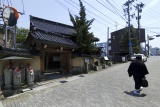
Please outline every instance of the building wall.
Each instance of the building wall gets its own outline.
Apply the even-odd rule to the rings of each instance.
[[[72,65],[70,70],[72,74],[73,73],[80,73],[87,72],[91,70],[93,70],[95,65],[98,64],[97,66],[100,66],[100,59],[99,58],[97,59],[98,58],[86,57],[74,57],[73,59],[72,57],[71,64]]]
[[[154,47],[156,48],[150,48],[150,52],[156,56],[160,56],[160,48]]]
[[[108,53],[109,48],[107,51],[108,43],[109,42],[100,42],[102,43],[97,43],[96,46],[99,47],[104,47],[102,49],[103,53],[101,55],[102,57],[107,55]]]
[[[76,57],[72,59],[72,64],[71,62],[72,66],[81,66],[81,67],[85,66],[85,59],[87,59],[86,62],[91,65],[95,65],[95,62],[98,62],[98,65],[100,65],[100,59],[98,58],[99,59],[88,57]]]
[[[120,41],[122,37],[125,30],[125,28],[123,29],[121,29],[111,33],[111,49],[110,53],[113,54],[113,53],[122,51],[120,44]],[[141,29],[140,32],[140,36],[141,34],[140,39],[141,43],[144,42],[145,42],[145,29]],[[138,31],[137,28],[136,31]]]
[[[79,66],[83,67],[84,65],[84,58],[82,57],[76,57],[74,58],[73,58],[71,62],[72,66]]]

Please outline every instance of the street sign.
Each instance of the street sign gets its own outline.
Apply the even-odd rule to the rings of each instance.
[[[129,42],[129,46],[132,46],[132,42]]]

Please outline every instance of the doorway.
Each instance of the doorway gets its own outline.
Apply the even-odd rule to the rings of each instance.
[[[46,70],[60,69],[60,53],[46,53],[46,56],[45,63],[46,61],[45,66]]]

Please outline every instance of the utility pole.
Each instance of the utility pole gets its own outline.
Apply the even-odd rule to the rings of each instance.
[[[128,25],[128,30],[129,40],[129,44],[128,42],[129,46],[129,57],[133,56],[132,55],[132,45],[131,38],[130,25],[130,15],[131,17],[130,12],[131,7],[129,6],[135,1],[133,0],[128,0],[124,5],[124,6],[128,7],[124,9],[124,12],[126,12],[128,16],[128,23],[127,21]]]
[[[138,15],[136,18],[137,21],[138,19],[138,33],[139,47],[139,52],[141,52],[141,47],[140,42],[141,44],[140,37],[141,39],[140,32],[140,21],[141,17],[140,14],[142,11],[142,7],[143,9],[144,5],[141,1],[141,3],[136,5],[135,7],[137,11],[137,15]]]
[[[148,58],[150,55],[150,51],[149,40],[149,35],[147,35],[148,45]]]
[[[107,35],[107,42],[106,43],[107,47],[106,45],[107,51],[106,49],[107,55],[106,55],[109,59],[109,48],[108,50],[109,44],[109,28],[108,26]]]
[[[116,23],[116,32],[117,30],[117,21]]]
[[[130,7],[129,0],[128,1],[128,10],[127,8],[128,12],[128,26],[129,38],[129,52],[131,58],[132,55],[132,45],[131,40],[130,27]]]
[[[146,47],[146,39],[145,42],[145,56],[147,56]]]

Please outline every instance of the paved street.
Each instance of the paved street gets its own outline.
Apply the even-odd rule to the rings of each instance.
[[[160,107],[160,57],[150,57],[146,63],[147,66],[150,74],[146,76],[149,82],[149,87],[142,90],[141,95],[137,96],[133,95],[134,85],[133,79],[129,77],[128,76],[127,70],[129,65],[129,63],[117,64],[111,67],[109,67],[103,70],[97,71],[93,73],[81,75],[59,80],[55,80],[50,82],[50,83],[34,88],[30,91],[17,95],[9,97],[4,100],[3,99],[0,103],[0,107],[2,106],[7,107]]]

